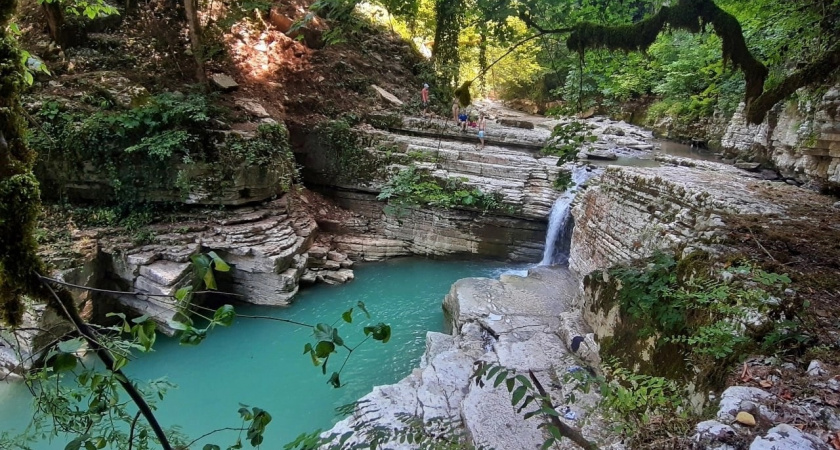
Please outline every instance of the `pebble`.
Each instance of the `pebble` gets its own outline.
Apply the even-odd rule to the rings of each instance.
[[[781,368],[787,370],[792,370],[790,371],[796,370],[796,368],[795,364],[788,362],[783,364],[782,364]]]
[[[832,378],[828,380],[827,384],[828,388],[835,392],[840,392],[840,380],[839,380],[835,378]]]
[[[741,409],[745,412],[749,413],[753,413],[758,411],[758,408],[756,404],[751,401],[746,400],[748,401],[742,401],[740,405]]]
[[[756,421],[753,415],[744,411],[742,411],[737,414],[736,418],[736,422],[737,422],[746,426],[750,426],[751,427],[756,425]]]

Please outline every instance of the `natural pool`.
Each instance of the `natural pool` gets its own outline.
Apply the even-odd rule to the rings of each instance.
[[[355,313],[353,324],[342,325],[342,335],[350,345],[362,339],[362,326],[385,321],[393,327],[392,339],[386,344],[370,341],[354,352],[342,374],[343,388],[335,389],[327,384],[327,379],[302,352],[304,344],[310,341],[310,330],[274,321],[238,319],[231,328],[218,328],[198,347],[181,347],[173,339],[158,339],[155,352],[131,363],[127,368],[133,379],[148,380],[165,376],[179,388],[169,392],[156,415],[165,428],[177,424],[186,436],[197,437],[214,429],[239,426],[238,410],[241,403],[266,409],[274,417],[266,432],[266,448],[280,448],[301,433],[328,428],[339,419],[333,410],[337,407],[355,401],[370,391],[373,386],[394,383],[408,374],[417,364],[424,350],[425,332],[443,330],[441,302],[453,282],[461,278],[479,276],[495,278],[512,267],[496,262],[469,262],[439,261],[411,258],[356,266],[356,281],[342,286],[319,285],[302,290],[291,307],[281,309],[247,306],[236,307],[241,314],[268,315],[309,323],[333,323],[346,310],[363,300],[372,316],[370,321]],[[22,385],[0,383],[0,431],[22,430],[31,416],[30,394]],[[198,449],[206,443],[216,443],[224,448],[234,442],[236,435],[219,433],[194,445]],[[37,446],[37,450],[63,449],[70,439],[59,438]]]

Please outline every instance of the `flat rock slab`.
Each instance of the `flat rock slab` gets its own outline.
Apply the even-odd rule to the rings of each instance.
[[[527,277],[509,277],[504,282],[483,278],[469,278],[460,280],[455,283],[444,300],[444,310],[450,315],[453,327],[458,329],[464,322],[480,320],[493,316],[515,315],[520,316],[538,316],[556,318],[567,309],[577,291],[577,282],[573,274],[567,270],[559,268],[555,269],[541,268]]]
[[[532,122],[523,120],[503,119],[498,119],[497,123],[501,125],[506,126],[525,129],[532,130],[534,129],[534,125]]]
[[[238,89],[239,85],[229,75],[223,74],[215,74],[211,76],[211,82],[218,88],[224,91],[230,91]]]
[[[370,86],[384,99],[397,106],[402,106],[403,102],[398,98],[394,95],[382,88],[374,84]]]
[[[160,260],[148,265],[140,267],[139,274],[162,286],[170,286],[174,284],[187,274],[190,268],[190,263],[178,263],[164,260]]]

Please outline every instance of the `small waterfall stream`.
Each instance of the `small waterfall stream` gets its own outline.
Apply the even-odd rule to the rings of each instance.
[[[549,226],[546,236],[545,248],[542,260],[539,265],[547,265],[566,264],[568,261],[571,232],[573,228],[573,221],[570,209],[573,201],[581,185],[600,172],[583,165],[576,165],[572,171],[572,180],[574,185],[565,191],[562,195],[558,197],[551,209],[549,219]]]

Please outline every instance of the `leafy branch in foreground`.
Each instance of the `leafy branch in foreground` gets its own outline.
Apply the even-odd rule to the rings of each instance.
[[[285,445],[283,450],[345,450],[368,449],[372,450],[392,448],[398,444],[407,444],[419,450],[491,450],[486,447],[473,445],[459,420],[452,418],[436,417],[426,421],[416,415],[403,413],[396,414],[397,426],[391,427],[377,424],[379,410],[368,401],[362,400],[336,409],[343,416],[354,412],[367,418],[353,423],[352,430],[341,434],[334,433],[324,434],[320,430],[299,435],[295,440]]]
[[[110,313],[106,316],[119,320],[114,326],[105,327],[81,322],[78,329],[82,337],[59,342],[47,351],[44,365],[26,376],[27,385],[35,398],[36,413],[32,423],[23,436],[15,437],[15,447],[22,448],[37,436],[65,434],[75,436],[66,447],[70,449],[101,449],[110,444],[114,448],[153,448],[155,439],[165,450],[186,440],[174,430],[164,431],[153,415],[155,405],[173,385],[164,379],[142,384],[131,381],[121,372],[137,351],[143,353],[152,351],[156,338],[156,323],[148,316],[129,318],[123,313]],[[194,296],[217,290],[216,272],[227,272],[232,268],[215,252],[192,255],[195,284],[180,289],[173,298],[163,295],[149,295],[148,300],[176,313],[176,319],[169,323],[177,332],[181,345],[195,345],[201,343],[215,326],[230,326],[237,315],[231,304],[212,309],[193,302]],[[369,339],[387,343],[391,335],[391,327],[382,323],[364,327],[365,338],[354,347],[347,346],[335,326],[340,321],[352,323],[354,308],[350,308],[332,325],[320,324],[310,325],[286,319],[263,316],[239,315],[243,318],[273,320],[311,328],[317,342],[314,347],[310,344],[313,362],[322,367],[325,374],[328,359],[340,346],[348,350],[340,369],[332,374],[328,382],[337,388],[341,386],[339,376],[353,351]],[[209,432],[184,447],[219,431],[240,430],[240,436],[230,449],[242,449],[242,431],[253,448],[262,445],[264,430],[271,420],[270,414],[259,408],[249,408],[244,406],[239,411],[244,423],[240,428],[226,428]],[[87,367],[82,355],[90,349],[110,356],[105,361],[106,371],[97,366]],[[132,401],[120,400],[121,389],[128,391]],[[360,302],[355,306],[370,318],[364,303]],[[147,422],[139,421],[140,413],[135,414],[135,405],[147,418]],[[69,284],[43,277],[44,283]],[[201,318],[205,325],[198,327],[192,317]],[[206,444],[204,450],[219,449],[216,444]],[[102,290],[73,285],[74,288],[96,291]],[[127,292],[122,295],[145,295],[137,292]]]
[[[534,409],[525,413],[523,418],[528,419],[536,416],[541,417],[544,421],[537,427],[546,429],[549,435],[541,448],[547,449],[564,438],[568,439],[585,450],[597,450],[598,446],[584,437],[580,431],[566,424],[559,418],[563,416],[557,409],[551,397],[530,369],[527,377],[512,370],[496,364],[491,364],[479,361],[476,365],[476,369],[472,376],[476,384],[482,388],[486,382],[492,382],[493,388],[497,388],[504,384],[511,396],[511,405],[516,408],[516,412],[520,413],[531,405]],[[588,391],[588,383],[584,385],[584,389]],[[570,397],[569,401],[574,401],[574,397]]]

